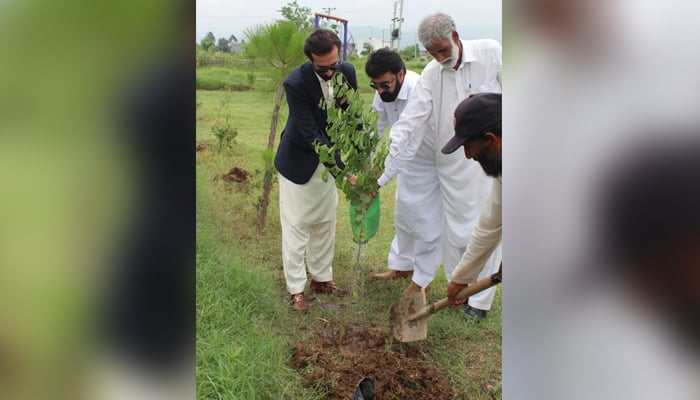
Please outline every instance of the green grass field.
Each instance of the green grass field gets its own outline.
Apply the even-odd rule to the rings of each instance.
[[[289,308],[281,262],[281,238],[279,222],[277,184],[273,186],[267,225],[263,233],[257,230],[257,216],[264,169],[262,154],[267,142],[274,94],[266,89],[249,91],[197,91],[197,142],[211,145],[197,155],[197,399],[323,399],[323,390],[303,386],[298,373],[289,364],[292,342],[314,342],[313,332],[329,321],[341,321],[346,311],[311,306],[309,313],[301,314]],[[446,376],[458,399],[492,399],[481,387],[485,384],[497,384],[501,378],[501,297],[499,288],[492,310],[487,319],[479,324],[465,323],[462,319],[463,310],[446,310],[430,317],[428,339],[411,345],[432,365]],[[362,327],[376,327],[389,330],[389,310],[409,281],[367,283],[371,274],[385,270],[389,245],[393,236],[393,209],[394,183],[382,190],[382,212],[379,233],[362,249],[360,276],[353,275],[356,246],[351,239],[347,202],[339,192],[334,269],[334,280],[339,286],[348,288],[357,281],[359,297],[349,313],[349,323]],[[217,120],[229,116],[239,133],[231,149],[218,152],[211,127]],[[427,292],[429,300],[445,297],[446,281],[441,270]],[[235,166],[249,172],[248,180],[243,183],[227,182],[220,177]],[[286,104],[278,125],[277,139],[286,119]],[[357,65],[360,86],[366,81],[362,65]],[[369,105],[371,90],[361,90]],[[197,73],[207,77],[207,67]],[[217,77],[226,76],[216,70]],[[345,304],[347,299],[336,301]],[[240,73],[230,73],[240,78]]]

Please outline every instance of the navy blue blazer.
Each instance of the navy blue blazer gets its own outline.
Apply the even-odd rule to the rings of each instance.
[[[326,126],[327,112],[319,106],[323,93],[311,62],[307,62],[291,72],[284,81],[284,87],[289,108],[289,114],[285,128],[282,132],[280,141],[274,162],[276,169],[287,179],[298,184],[304,184],[308,182],[318,166],[319,159],[314,149],[314,143],[317,139],[329,145],[330,141],[326,133]],[[355,70],[351,63],[342,63],[339,70],[345,77],[352,88],[357,89],[357,83]]]

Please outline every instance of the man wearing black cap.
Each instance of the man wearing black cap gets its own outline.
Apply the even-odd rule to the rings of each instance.
[[[454,307],[462,304],[467,300],[456,301],[455,297],[462,289],[475,282],[489,257],[500,243],[502,235],[502,141],[501,125],[502,95],[498,93],[482,93],[473,95],[461,102],[455,111],[455,134],[440,151],[445,154],[451,154],[463,145],[466,158],[479,162],[486,174],[495,178],[491,192],[481,212],[461,260],[452,273],[447,290],[448,303]]]

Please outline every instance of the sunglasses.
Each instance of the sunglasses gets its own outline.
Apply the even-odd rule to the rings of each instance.
[[[342,61],[338,60],[335,64],[328,66],[315,66],[315,70],[319,75],[324,74],[328,71],[330,70],[335,72],[339,69],[341,64],[342,64]]]
[[[370,81],[369,86],[374,89],[377,90],[378,88],[382,88],[384,90],[389,90],[395,79],[395,77],[390,81],[386,81],[378,83],[373,82],[375,81]]]

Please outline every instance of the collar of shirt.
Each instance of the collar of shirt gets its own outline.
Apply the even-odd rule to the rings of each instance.
[[[404,81],[397,97],[395,100],[404,100],[404,101],[408,99],[408,90],[409,90],[406,77],[406,73],[404,73]]]
[[[462,45],[462,59],[461,63],[464,64],[471,62],[477,61],[477,57],[473,51],[472,46],[469,46],[466,41],[461,41]]]
[[[314,72],[320,84],[322,91],[323,95],[326,100],[327,105],[330,106],[333,100],[333,92],[332,79],[327,81],[322,78],[318,73]]]

